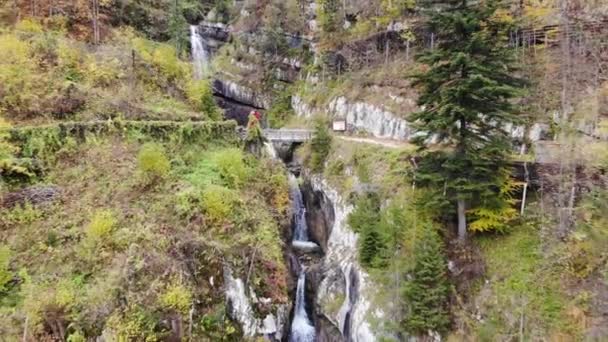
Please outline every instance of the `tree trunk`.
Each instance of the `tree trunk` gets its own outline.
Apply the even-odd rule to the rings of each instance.
[[[458,210],[458,239],[463,242],[466,240],[467,232],[466,216],[465,212],[466,206],[465,200],[461,198],[460,197],[457,201]]]

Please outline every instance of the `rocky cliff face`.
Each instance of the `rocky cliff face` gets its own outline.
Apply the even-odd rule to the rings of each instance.
[[[334,216],[332,225],[328,237],[325,256],[319,269],[320,275],[316,290],[315,305],[316,313],[319,318],[319,323],[317,328],[322,331],[318,334],[319,338],[325,336],[327,341],[336,341],[336,335],[335,328],[340,334],[340,339],[348,341],[361,342],[376,341],[377,337],[372,330],[372,321],[383,317],[382,309],[373,307],[372,300],[375,287],[368,275],[357,262],[357,235],[348,226],[346,222],[347,217],[353,208],[345,202],[337,192],[322,179],[315,176],[311,180],[311,188],[316,192],[323,193],[326,197],[326,204],[330,205]]]
[[[411,136],[413,132],[409,123],[405,120],[398,118],[395,114],[374,105],[364,102],[350,101],[344,97],[338,97],[331,100],[327,106],[323,108],[316,108],[311,106],[297,96],[292,96],[292,106],[297,116],[310,117],[318,113],[326,113],[331,117],[344,118],[351,129],[368,133],[376,137],[401,140],[408,140]]]
[[[287,333],[289,318],[289,307],[286,305],[279,305],[275,311],[263,317],[258,317],[253,308],[253,304],[260,302],[269,304],[271,300],[267,298],[258,298],[252,288],[246,289],[245,285],[242,279],[234,277],[231,269],[227,265],[224,269],[225,291],[225,295],[229,314],[233,319],[239,323],[242,329],[244,337],[251,338],[258,336],[263,336],[272,341],[281,341]]]

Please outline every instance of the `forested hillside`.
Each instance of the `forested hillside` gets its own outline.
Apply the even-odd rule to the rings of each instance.
[[[0,341],[293,341],[605,341],[608,337],[608,2],[601,0],[157,0],[0,0]]]

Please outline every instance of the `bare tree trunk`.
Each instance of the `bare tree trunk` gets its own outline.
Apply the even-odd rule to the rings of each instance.
[[[93,39],[93,43],[94,45],[98,45],[100,40],[99,25],[98,21],[99,9],[99,4],[98,0],[91,0],[91,11],[92,17]]]
[[[27,342],[28,328],[29,320],[29,316],[26,316],[25,322],[24,325],[23,335],[22,338],[22,342]]]
[[[466,241],[467,233],[466,212],[465,214],[466,207],[466,203],[464,199],[460,198],[457,200],[458,222],[458,239],[462,242]]]

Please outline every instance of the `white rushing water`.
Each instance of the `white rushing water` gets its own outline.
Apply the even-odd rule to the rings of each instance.
[[[305,242],[309,241],[308,232],[308,227],[306,221],[306,210],[301,192],[297,178],[291,173],[289,173],[289,183],[292,203],[294,214],[294,241],[299,242]]]
[[[315,329],[309,320],[305,305],[305,287],[306,275],[305,270],[301,270],[298,280],[296,295],[296,304],[291,329],[290,342],[313,342],[315,339]]]
[[[204,39],[199,31],[198,26],[194,25],[190,25],[190,30],[191,52],[193,61],[194,71],[194,75],[196,79],[201,79],[204,75],[207,69],[209,62],[209,54],[205,47]]]
[[[271,158],[272,159],[278,159],[278,155],[276,150],[271,142],[265,142],[264,145],[267,156]]]

